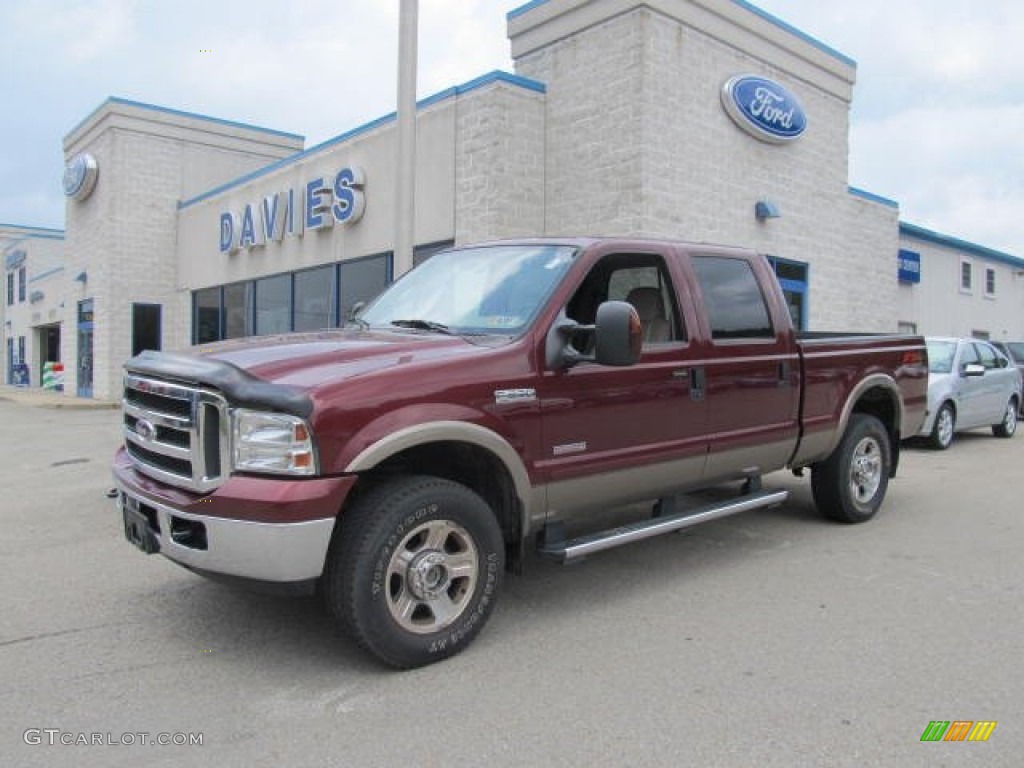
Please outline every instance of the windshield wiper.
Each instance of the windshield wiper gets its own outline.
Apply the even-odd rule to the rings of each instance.
[[[408,328],[428,330],[444,334],[451,335],[452,333],[448,326],[438,322],[420,319],[400,319],[390,321],[391,325]]]

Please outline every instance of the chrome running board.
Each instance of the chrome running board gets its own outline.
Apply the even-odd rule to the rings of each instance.
[[[714,504],[680,513],[657,517],[594,533],[568,540],[559,541],[554,531],[546,531],[538,550],[541,555],[567,563],[601,551],[675,531],[704,522],[755,509],[777,506],[788,498],[788,490],[754,492],[727,502]]]

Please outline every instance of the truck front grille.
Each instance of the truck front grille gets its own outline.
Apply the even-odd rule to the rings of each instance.
[[[213,490],[226,479],[222,471],[228,466],[228,413],[226,400],[216,391],[127,373],[124,378],[123,411],[123,430],[126,450],[142,473],[176,486],[202,492]]]

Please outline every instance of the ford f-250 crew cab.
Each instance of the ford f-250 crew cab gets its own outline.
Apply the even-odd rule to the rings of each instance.
[[[823,513],[844,522],[865,522],[877,512],[896,469],[901,438],[916,435],[925,416],[927,356],[920,336],[796,335],[781,290],[765,257],[740,249],[648,240],[556,239],[497,242],[440,252],[393,284],[343,329],[223,342],[185,354],[143,353],[124,365],[124,442],[112,467],[127,539],[148,553],[159,552],[197,573],[320,591],[341,628],[383,661],[398,668],[422,665],[459,652],[479,632],[493,610],[505,570],[518,567],[527,543],[562,561],[732,513],[781,504],[787,493],[763,488],[762,475],[783,468],[810,469],[813,497]],[[678,494],[740,480],[736,498],[695,509],[674,504]],[[593,530],[596,511],[622,507],[647,514],[610,530]]]

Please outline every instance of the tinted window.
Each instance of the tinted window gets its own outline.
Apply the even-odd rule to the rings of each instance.
[[[220,288],[214,287],[194,292],[194,334],[193,343],[200,344],[216,341],[221,339],[222,314]]]
[[[969,343],[964,343],[961,353],[960,362],[961,369],[968,364],[975,364],[979,363],[979,358],[977,353],[973,344]]]
[[[291,330],[291,274],[286,274],[257,280],[255,288],[256,308],[256,322],[255,331],[257,335],[285,333]]]
[[[150,304],[132,303],[132,352],[133,356],[147,350],[153,350],[157,351],[161,349],[161,304]]]
[[[343,321],[348,318],[352,307],[358,302],[368,302],[376,297],[388,285],[389,269],[389,255],[381,255],[368,258],[340,263],[340,315]]]
[[[986,369],[994,369],[999,367],[997,354],[988,344],[974,344],[981,363]]]
[[[750,338],[772,338],[774,334],[765,300],[751,265],[745,260],[724,257],[696,256],[692,261],[708,315],[713,339]]]
[[[336,287],[335,266],[331,265],[315,269],[295,273],[294,291],[295,295],[294,318],[294,331],[305,331],[336,327],[335,309],[336,305]]]
[[[229,285],[224,287],[224,300],[225,338],[234,338],[252,335],[252,282],[246,282]]]
[[[1024,343],[1018,342],[1011,342],[1006,344],[1007,351],[1013,360],[1018,363],[1024,363]]]

